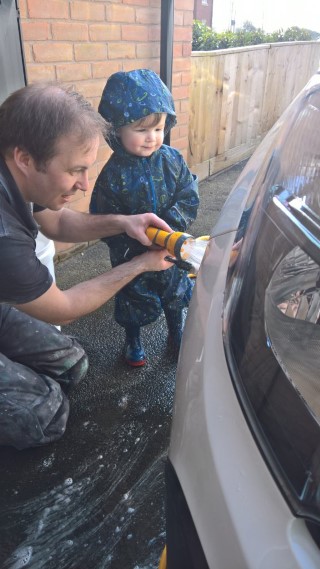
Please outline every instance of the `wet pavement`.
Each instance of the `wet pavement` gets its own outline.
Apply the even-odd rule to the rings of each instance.
[[[0,447],[0,568],[19,569],[26,567],[36,569],[156,569],[165,543],[164,480],[164,466],[168,445],[175,384],[176,358],[167,342],[167,331],[164,317],[141,330],[148,358],[147,366],[133,370],[124,363],[122,353],[124,332],[113,320],[113,300],[94,313],[62,328],[63,332],[75,336],[89,354],[90,367],[86,379],[70,396],[71,410],[66,433],[60,441],[45,447],[21,451]],[[200,183],[200,213],[190,232],[197,236],[210,233],[225,200],[244,165],[243,163]],[[82,280],[86,280],[110,268],[107,245],[100,242],[56,265],[56,278],[60,288],[65,289]]]

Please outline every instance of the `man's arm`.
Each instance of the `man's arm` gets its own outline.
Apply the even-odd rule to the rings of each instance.
[[[55,211],[47,209],[33,214],[40,227],[41,232],[49,238],[57,241],[73,243],[86,241],[90,241],[123,233],[127,233],[131,237],[139,241],[146,246],[152,245],[145,233],[147,226],[152,225],[171,232],[170,226],[153,213],[148,213],[130,216],[120,215],[95,215],[77,212],[63,207],[61,210]]]
[[[61,291],[54,282],[48,291],[33,301],[23,304],[16,305],[16,307],[30,315],[41,320],[55,324],[66,324],[97,309],[111,298],[121,289],[137,276],[142,273],[148,271],[159,271],[167,269],[173,265],[163,259],[168,253],[164,250],[158,251],[151,251],[136,257],[130,261],[112,269],[105,273],[88,281],[83,282],[76,285],[65,291]]]

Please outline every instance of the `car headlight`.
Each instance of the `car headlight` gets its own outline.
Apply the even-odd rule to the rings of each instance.
[[[232,379],[249,425],[272,472],[294,513],[320,523],[320,198],[320,81],[297,100],[286,115],[286,120],[279,126],[263,170],[253,177],[251,193],[240,223],[235,245],[241,242],[236,261],[229,270],[224,313],[224,338],[226,355]]]

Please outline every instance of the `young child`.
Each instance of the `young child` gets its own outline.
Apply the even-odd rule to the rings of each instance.
[[[146,212],[153,212],[163,219],[176,231],[186,231],[196,216],[199,203],[197,178],[191,174],[182,156],[177,150],[163,144],[164,137],[177,122],[172,95],[156,73],[146,68],[127,72],[117,72],[110,77],[105,86],[99,106],[99,112],[111,125],[111,134],[107,141],[114,152],[97,179],[91,199],[90,212],[99,213],[136,214]],[[171,346],[179,349],[183,327],[183,308],[189,305],[193,285],[186,272],[174,265],[166,271],[144,273],[121,290],[115,297],[115,320],[126,330],[125,359],[130,366],[143,366],[147,360],[140,338],[140,327],[155,321],[163,310],[166,318]],[[148,249],[135,240],[123,234],[103,240],[109,245],[112,266],[117,266]]]

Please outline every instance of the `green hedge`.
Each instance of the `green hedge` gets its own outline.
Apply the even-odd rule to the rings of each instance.
[[[320,33],[305,29],[296,27],[289,28],[285,31],[281,29],[271,33],[266,33],[261,29],[256,29],[249,21],[240,29],[234,32],[228,31],[218,33],[196,19],[193,24],[193,32],[192,51],[208,51],[250,45],[269,43],[295,41],[305,41],[316,40],[320,38]]]

